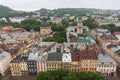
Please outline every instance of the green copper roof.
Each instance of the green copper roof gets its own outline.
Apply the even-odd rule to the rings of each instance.
[[[34,32],[34,29],[31,29],[30,32]]]
[[[76,41],[76,42],[83,43],[90,43],[91,42],[90,39],[79,39],[77,40]]]

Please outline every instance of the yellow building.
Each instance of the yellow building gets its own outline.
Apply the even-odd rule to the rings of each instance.
[[[87,16],[83,16],[82,19],[82,21],[84,21],[88,19],[88,17]]]
[[[98,61],[93,59],[83,59],[85,60],[81,60],[81,71],[86,72],[96,72],[96,68],[97,68]]]
[[[40,32],[41,35],[49,35],[51,32],[51,28],[50,24],[46,22],[46,20],[44,20],[44,22],[41,23]]]
[[[81,66],[81,71],[86,72],[96,72],[96,70],[98,62],[97,52],[93,49],[87,48],[88,49],[82,50],[80,52]]]
[[[60,61],[47,61],[47,70],[49,71],[58,70],[56,69],[61,69],[62,67],[62,62]]]
[[[28,70],[27,59],[28,58],[22,57],[20,61],[20,65],[21,75],[24,75],[22,76],[27,75],[28,71],[27,73]]]
[[[21,67],[19,63],[20,61],[20,56],[16,57],[15,60],[14,58],[10,64],[11,75],[14,76],[21,76],[21,68],[19,67]]]

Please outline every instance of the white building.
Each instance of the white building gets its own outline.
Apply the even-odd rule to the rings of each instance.
[[[11,61],[11,57],[10,53],[6,52],[1,49],[0,50],[0,73],[3,77],[5,74],[5,73],[9,68],[10,63]]]
[[[84,30],[90,31],[89,30],[88,26],[83,26],[83,23],[82,22],[78,22],[77,26],[69,26],[68,25],[66,34],[67,36],[67,41],[70,42],[75,42],[76,38],[77,40],[78,34],[83,34]]]
[[[67,53],[63,53],[62,56],[62,61],[65,62],[71,62],[72,61],[71,57],[71,53],[65,52]]]
[[[116,72],[117,63],[108,55],[106,54],[98,54],[98,59],[97,72],[104,74],[106,76],[110,76],[115,74]]]
[[[120,32],[114,32],[114,34],[119,40],[120,42]]]
[[[9,18],[11,22],[15,22],[22,23],[20,22],[25,20],[25,18],[23,17],[12,17],[14,18],[11,17]]]
[[[7,20],[4,16],[3,18],[0,18],[0,21],[4,21],[7,22]]]

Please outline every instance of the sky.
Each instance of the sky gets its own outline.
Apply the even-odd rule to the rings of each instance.
[[[33,11],[38,10],[42,8],[52,9],[61,8],[90,8],[105,9],[120,9],[120,0],[0,0],[0,5],[8,6],[9,7],[15,10],[29,11]]]

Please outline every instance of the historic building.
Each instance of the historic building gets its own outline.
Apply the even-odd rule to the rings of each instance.
[[[21,75],[23,75],[21,76],[27,75],[28,71],[28,67],[27,62],[27,60],[28,62],[27,57],[21,57],[20,61],[19,65],[20,64]]]
[[[82,22],[78,22],[78,23],[77,27],[78,26],[77,30],[77,34],[82,34],[83,32],[83,23]]]
[[[11,61],[10,65],[11,75],[14,76],[21,76],[21,67],[19,61],[20,63],[20,56],[17,56],[16,58]]]
[[[88,48],[85,50],[81,50],[80,53],[81,67],[81,71],[86,72],[96,72],[96,70],[98,62],[97,52],[93,49]]]
[[[80,39],[80,35],[83,35],[84,33],[85,37],[84,38],[88,36],[89,35],[89,31],[88,33],[89,29],[88,26],[83,26],[83,23],[82,22],[78,22],[77,25],[78,26],[68,26],[67,29],[67,34],[66,32],[67,36],[67,41],[70,42],[76,42],[77,39]]]
[[[104,74],[106,76],[112,76],[116,74],[116,70],[117,64],[108,54],[104,54],[102,53],[98,55],[98,61],[97,72]]]
[[[3,51],[1,48],[0,51],[0,73],[3,77],[5,75],[9,68],[10,63],[11,59],[11,56],[9,52]]]
[[[27,65],[28,63],[28,70],[29,74],[37,74],[37,61],[36,61],[38,56],[38,52],[35,51],[37,50],[33,50],[29,55]]]
[[[48,54],[47,65],[47,70],[50,71],[60,69],[62,68],[62,54],[60,53],[50,53]]]
[[[37,73],[42,72],[48,71],[47,70],[47,66],[46,61],[48,57],[48,53],[43,50],[44,51],[39,52],[37,59]]]
[[[43,41],[41,40],[47,37],[52,37],[53,36],[52,33],[51,27],[49,23],[44,19],[45,20],[41,23],[40,30],[40,40]]]

